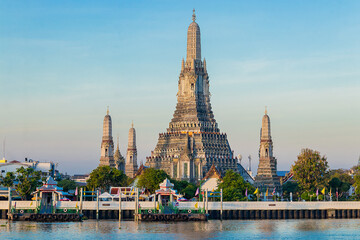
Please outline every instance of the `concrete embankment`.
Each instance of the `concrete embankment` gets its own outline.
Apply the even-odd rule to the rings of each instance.
[[[202,202],[180,202],[178,207],[183,210],[194,209],[203,209],[208,212],[210,219],[241,219],[245,220],[250,219],[315,219],[338,218],[360,218],[360,202],[350,201],[339,202],[223,202],[223,205],[219,202],[209,202],[205,204]],[[121,219],[126,220],[130,220],[134,219],[135,207],[135,202],[122,202],[119,207],[119,202],[105,201],[87,201],[79,202],[73,201],[71,202],[56,202],[56,209],[64,212],[75,211],[82,212],[85,217],[92,219],[108,219],[119,219],[119,209],[121,209]],[[10,205],[13,210],[29,212],[34,211],[36,206],[35,202],[29,201],[12,201]],[[9,206],[9,201],[0,201],[0,217],[6,220]],[[141,210],[156,209],[156,202],[140,202],[139,203]]]

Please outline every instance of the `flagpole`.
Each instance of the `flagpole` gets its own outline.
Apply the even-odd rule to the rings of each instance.
[[[223,189],[220,190],[221,198],[221,211],[220,209],[221,213],[220,211],[221,222],[222,221],[223,211]]]

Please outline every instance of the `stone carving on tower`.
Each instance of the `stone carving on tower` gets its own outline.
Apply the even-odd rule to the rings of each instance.
[[[212,111],[210,102],[209,79],[205,59],[201,60],[200,26],[196,23],[195,10],[192,17],[192,22],[188,28],[187,37],[187,52],[186,61],[182,60],[181,66],[181,70],[178,82],[177,103],[175,112],[166,133],[160,133],[156,147],[151,153],[151,156],[146,159],[146,166],[166,171],[173,179],[193,181],[193,182],[201,180],[205,175],[213,164],[222,172],[231,169],[237,171],[237,161],[233,154],[227,139],[227,135],[220,132]]]
[[[121,155],[119,147],[119,137],[117,140],[117,149],[115,150],[114,159],[115,164],[117,169],[123,171],[125,174],[125,160],[123,156]]]
[[[262,126],[260,134],[259,162],[258,168],[257,170],[257,174],[255,178],[255,186],[259,187],[260,191],[266,191],[267,188],[269,188],[269,191],[273,191],[273,188],[276,188],[276,192],[281,191],[280,186],[280,179],[277,175],[277,161],[273,154],[273,144],[271,136],[270,122],[270,118],[267,114],[267,110],[265,110],[265,114],[262,120]]]
[[[103,127],[103,134],[101,146],[101,153],[100,162],[99,166],[106,166],[115,167],[114,156],[113,158],[114,150],[114,146],[112,134],[112,124],[111,117],[109,114],[109,109],[107,109],[107,113],[105,117],[104,116]]]
[[[137,163],[137,158],[136,139],[136,133],[132,123],[132,126],[129,131],[128,140],[128,146],[126,158],[125,173],[128,177],[132,178],[134,177],[136,173],[138,168]]]

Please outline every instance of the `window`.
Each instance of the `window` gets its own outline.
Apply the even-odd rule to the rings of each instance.
[[[188,173],[187,175],[188,171],[188,163],[184,163],[183,174],[184,178],[188,178]]]
[[[173,177],[176,178],[177,178],[177,164],[174,164],[173,167]]]
[[[266,149],[265,152],[265,157],[268,157],[268,149]]]
[[[197,179],[199,174],[198,175],[199,165],[197,164],[194,165],[195,173],[195,179]]]

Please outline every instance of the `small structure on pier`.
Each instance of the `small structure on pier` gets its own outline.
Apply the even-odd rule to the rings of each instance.
[[[178,194],[176,190],[172,189],[173,186],[174,188],[174,184],[172,184],[167,178],[159,185],[160,187],[160,189],[155,191],[155,193],[158,198],[158,202],[162,203],[163,206],[167,206],[169,202],[173,202],[177,200],[179,198],[183,196],[179,194]]]
[[[217,167],[213,164],[210,169],[202,180],[203,180],[203,183],[201,185],[201,190],[208,190],[210,191],[218,188],[218,185],[221,180],[222,182],[222,177],[220,171],[216,168]]]
[[[52,213],[53,211],[53,206],[55,205],[56,201],[58,201],[65,195],[63,191],[63,188],[57,186],[57,182],[50,176],[49,176],[43,186],[37,189],[33,194],[36,201],[40,200],[40,208],[39,212],[40,214],[47,213]]]

